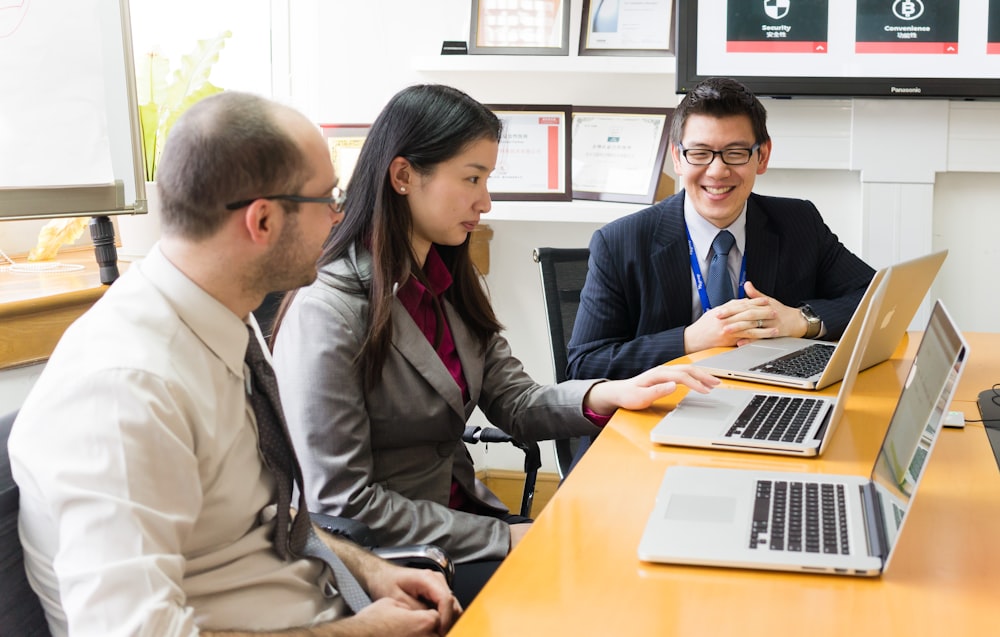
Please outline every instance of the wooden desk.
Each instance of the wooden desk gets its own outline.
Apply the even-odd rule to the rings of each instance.
[[[619,412],[560,489],[517,549],[511,554],[451,632],[452,636],[527,635],[741,635],[901,635],[996,635],[1000,618],[1000,476],[981,424],[942,431],[902,537],[886,574],[877,579],[654,564],[638,561],[637,546],[666,467],[674,463],[868,475],[919,338],[903,343],[893,359],[861,373],[839,430],[822,458],[808,459],[654,446],[648,432],[679,398],[675,395],[643,412]],[[971,358],[958,390],[962,405],[1000,378],[1000,369],[991,354],[1000,346],[1000,334],[969,334]],[[839,384],[821,393],[836,394]]]

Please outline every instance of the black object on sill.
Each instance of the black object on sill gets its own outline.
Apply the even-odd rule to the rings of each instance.
[[[441,55],[463,55],[468,53],[467,44],[465,41],[444,41],[441,50]]]

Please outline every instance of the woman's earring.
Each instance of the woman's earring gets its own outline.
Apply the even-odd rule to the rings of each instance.
[[[405,193],[406,191],[406,187],[400,187],[400,193]]]

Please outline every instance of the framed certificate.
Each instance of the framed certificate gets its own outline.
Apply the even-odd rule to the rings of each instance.
[[[569,130],[570,106],[495,105],[490,107],[503,123],[497,164],[488,181],[491,198],[495,200],[537,200],[568,201],[572,199]]]
[[[584,0],[581,21],[579,55],[665,56],[672,54],[674,27],[674,0]]]
[[[335,172],[339,179],[338,183],[339,187],[346,190],[348,186],[362,146],[370,128],[370,124],[321,124],[320,127],[329,147]]]
[[[669,134],[669,123],[673,109],[651,108],[598,107],[572,107],[572,198],[646,204],[653,204],[664,163]]]
[[[468,54],[569,55],[569,50],[570,0],[473,0]]]

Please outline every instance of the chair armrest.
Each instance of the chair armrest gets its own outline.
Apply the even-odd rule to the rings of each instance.
[[[374,532],[365,524],[354,519],[318,513],[309,513],[312,523],[329,533],[347,539],[369,550],[375,548],[377,544]]]
[[[374,532],[364,523],[348,518],[318,513],[309,513],[313,523],[328,533],[347,539],[369,550],[375,555],[401,566],[434,570],[443,574],[448,584],[452,585],[455,569],[453,562],[443,549],[431,544],[406,545],[394,547],[378,547]]]
[[[447,583],[451,588],[454,577],[455,569],[454,563],[443,549],[431,544],[422,544],[418,545],[407,545],[395,547],[380,547],[373,550],[375,555],[399,565],[414,568],[423,568],[438,571],[445,577]]]

